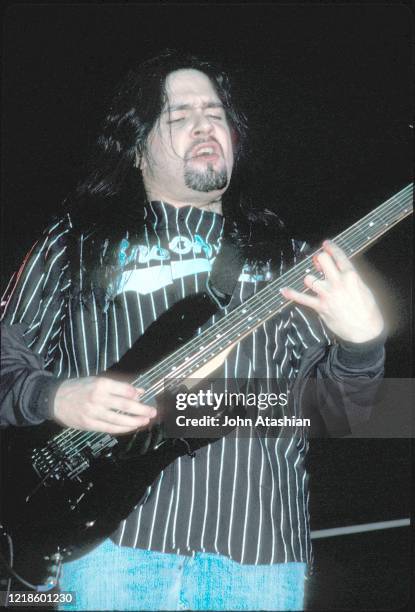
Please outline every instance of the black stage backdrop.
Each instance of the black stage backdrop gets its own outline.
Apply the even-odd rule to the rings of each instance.
[[[269,189],[270,201],[297,235],[313,243],[337,233],[411,181],[413,132],[411,75],[412,13],[400,3],[294,4],[199,4],[169,3],[138,4],[12,5],[5,11],[3,52],[2,287],[78,176],[88,143],[92,141],[114,84],[131,65],[169,46],[219,59],[240,69],[240,91],[254,134],[256,180]],[[310,456],[312,529],[408,517],[409,513],[410,443],[404,440],[313,441]],[[406,528],[385,532],[315,541],[317,577],[310,587],[309,607],[383,608],[400,607],[407,597],[409,561],[408,534]],[[360,261],[361,268],[375,285],[388,316],[391,333],[388,343],[387,376],[398,377],[411,376],[410,301],[412,219],[398,225]]]

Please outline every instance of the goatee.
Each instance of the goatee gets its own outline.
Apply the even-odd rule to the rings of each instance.
[[[208,192],[225,188],[228,180],[226,167],[219,170],[215,170],[212,164],[209,164],[205,170],[199,170],[185,165],[184,174],[184,178],[186,186],[196,191],[203,192]]]

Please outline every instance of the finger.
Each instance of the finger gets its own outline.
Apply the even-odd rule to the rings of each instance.
[[[144,423],[143,425],[137,426],[135,423],[134,426],[122,426],[105,422],[106,421],[95,421],[91,429],[92,431],[103,432],[114,435],[120,435],[128,433],[135,431],[140,427],[145,428],[148,423]]]
[[[342,249],[337,245],[331,241],[327,240],[323,242],[323,247],[326,252],[333,258],[339,270],[343,272],[349,270],[354,269],[354,267],[350,260]]]
[[[340,276],[340,272],[336,265],[334,259],[327,252],[323,251],[316,256],[316,258],[320,266],[320,270],[324,275],[327,280],[331,282],[336,282]]]
[[[107,409],[113,409],[124,413],[128,413],[134,416],[144,416],[150,418],[157,416],[157,410],[153,407],[141,403],[136,401],[123,398],[119,396],[109,395],[103,398],[102,405]]]
[[[304,285],[318,295],[326,294],[326,286],[324,281],[315,276],[311,274],[307,274],[304,279]]]
[[[107,409],[101,412],[97,417],[97,420],[106,423],[120,427],[128,429],[136,429],[140,427],[144,427],[150,423],[150,418],[143,416],[132,416],[122,413],[117,412],[116,410]]]
[[[137,398],[139,391],[141,395],[144,391],[143,389],[137,389],[132,385],[128,383],[119,381],[113,379],[107,378],[100,378],[99,382],[103,387],[103,391],[110,394],[132,399]]]
[[[302,293],[298,292],[291,288],[285,287],[280,290],[282,294],[286,299],[291,300],[297,303],[302,305],[307,306],[317,311],[318,311],[319,299],[315,297]]]
[[[318,261],[317,256],[318,255],[314,255],[312,258],[313,264],[317,271],[320,272],[321,272],[321,267]]]

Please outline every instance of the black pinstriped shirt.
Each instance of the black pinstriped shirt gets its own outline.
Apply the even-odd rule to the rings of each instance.
[[[220,215],[190,207],[178,209],[161,201],[146,205],[145,229],[140,243],[130,243],[128,235],[121,241],[118,251],[119,273],[110,289],[112,297],[103,309],[91,292],[91,300],[84,301],[71,292],[72,283],[67,253],[67,237],[72,228],[69,217],[65,217],[47,230],[28,256],[7,290],[3,318],[5,324],[23,326],[25,345],[42,357],[45,370],[59,378],[79,377],[98,374],[117,361],[154,320],[181,298],[205,288],[212,263],[219,249],[223,228],[223,219]],[[227,436],[197,451],[195,459],[184,455],[166,468],[148,489],[142,501],[112,536],[119,545],[180,554],[191,554],[196,551],[218,553],[245,564],[269,564],[293,561],[312,562],[312,553],[309,532],[308,498],[308,478],[304,465],[308,444],[303,429],[293,431],[293,437],[267,438],[256,435],[246,438]],[[223,377],[295,380],[305,352],[316,345],[326,346],[331,343],[318,319],[311,320],[300,308],[293,307],[263,324],[228,356],[223,367]],[[253,274],[244,266],[229,305],[209,321],[209,325],[262,288],[269,278]],[[82,247],[84,238],[80,238],[80,270],[82,270]]]

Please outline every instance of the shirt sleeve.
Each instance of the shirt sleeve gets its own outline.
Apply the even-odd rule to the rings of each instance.
[[[288,312],[284,314],[279,326],[280,330],[286,329],[286,341],[279,343],[279,351],[272,345],[273,355],[280,363],[287,362],[285,369],[289,377],[296,376],[295,393],[298,415],[311,418],[311,436],[342,436],[351,434],[362,423],[367,421],[370,417],[384,371],[384,352],[385,334],[368,342],[358,344],[337,339],[313,310],[293,304]],[[307,243],[294,241],[295,260],[299,260],[311,253]],[[275,338],[279,337],[276,329]]]
[[[1,348],[0,425],[33,425],[44,421],[49,415],[50,403],[60,382],[52,373],[63,319],[65,315],[65,300],[70,286],[67,237],[71,227],[69,218],[65,217],[46,229],[40,240],[36,242],[26,256],[18,272],[13,275],[2,301],[1,328],[2,337]]]
[[[318,436],[322,435],[341,436],[352,434],[356,428],[370,418],[384,370],[384,335],[364,343],[352,343],[337,339],[324,325],[320,318],[309,309],[294,307],[291,312],[291,335],[296,342],[292,355],[296,364],[299,379],[297,387],[303,391],[298,394],[301,415],[310,417],[313,427],[311,435]]]

